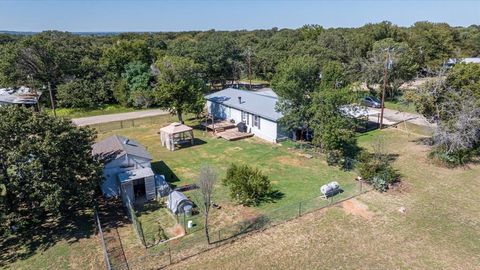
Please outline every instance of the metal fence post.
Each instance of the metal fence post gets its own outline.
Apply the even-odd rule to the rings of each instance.
[[[221,239],[221,230],[218,230],[218,240],[220,243]]]
[[[302,202],[300,202],[299,205],[298,212],[298,216],[301,216],[301,212]]]

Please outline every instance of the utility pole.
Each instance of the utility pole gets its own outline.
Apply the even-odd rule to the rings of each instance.
[[[248,70],[249,86],[250,91],[252,88],[251,67],[251,51],[250,47],[248,47],[246,53],[248,66]]]
[[[390,49],[387,49],[386,58],[384,66],[384,70],[383,87],[381,101],[381,108],[380,125],[380,129],[384,128],[383,127],[383,123],[384,107],[385,94],[387,85],[387,82],[388,68],[390,64],[391,59],[390,58]]]
[[[52,93],[51,86],[50,82],[48,82],[48,89],[50,97],[51,106],[55,117],[56,117],[56,113],[53,97]]]

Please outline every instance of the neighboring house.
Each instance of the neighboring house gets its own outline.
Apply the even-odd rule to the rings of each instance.
[[[40,90],[36,92],[29,88],[24,86],[22,86],[18,88],[0,88],[0,105],[16,104],[30,106],[37,104],[41,94]]]
[[[480,57],[473,57],[471,58],[451,58],[446,61],[444,65],[444,67],[448,68],[452,68],[455,64],[459,63],[463,63],[468,64],[472,63],[476,64],[480,64]]]
[[[247,132],[252,133],[256,136],[265,140],[275,143],[287,137],[285,133],[278,122],[283,115],[275,109],[278,98],[274,92],[269,89],[263,89],[260,91],[249,91],[230,88],[222,90],[205,96],[207,103],[208,112],[213,115],[216,119],[232,120],[237,124],[241,122],[245,123],[247,127]]]
[[[101,186],[103,194],[107,197],[114,197],[121,196],[125,203],[128,198],[132,202],[139,200],[150,200],[154,199],[159,185],[167,185],[163,178],[156,177],[151,168],[151,164],[152,158],[144,146],[135,141],[122,136],[114,135],[93,145],[92,154],[103,159],[105,163],[103,173],[105,179]]]

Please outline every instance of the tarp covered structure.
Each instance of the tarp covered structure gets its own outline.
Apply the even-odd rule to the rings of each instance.
[[[178,191],[173,191],[168,195],[167,206],[171,211],[174,214],[187,213],[187,214],[191,213],[191,211],[193,207],[193,203],[182,193]]]
[[[183,124],[176,122],[160,129],[160,134],[162,146],[164,146],[171,151],[175,151],[175,145],[188,142],[192,145],[194,144],[194,137],[192,128]]]

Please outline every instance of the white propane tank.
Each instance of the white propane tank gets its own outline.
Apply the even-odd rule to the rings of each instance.
[[[331,182],[322,186],[321,186],[320,190],[323,195],[328,194],[338,189],[339,187],[339,186],[338,182],[334,181],[332,182]]]
[[[334,181],[328,184],[330,186],[331,190],[331,191],[335,190],[339,188],[339,186],[338,182]]]
[[[323,193],[321,194],[325,194],[329,193],[331,188],[330,187],[328,184],[323,185],[320,189],[320,191]]]

